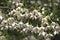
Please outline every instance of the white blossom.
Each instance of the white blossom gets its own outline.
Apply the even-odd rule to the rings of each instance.
[[[28,28],[29,27],[29,23],[28,22],[25,24]]]
[[[16,25],[15,21],[13,24],[12,22],[12,26],[15,26]]]
[[[39,27],[43,30],[45,30],[45,27],[41,26],[43,27]]]
[[[53,37],[53,34],[49,33],[48,35],[52,37]]]
[[[4,30],[4,28],[2,26],[0,30]]]
[[[20,6],[23,6],[23,3],[19,3]]]
[[[22,20],[20,23],[19,21],[19,24],[23,24]]]
[[[46,40],[52,40],[50,38],[46,38]]]
[[[43,7],[42,10],[43,11],[46,9]]]
[[[0,16],[0,20],[4,19],[2,18],[4,17]]]
[[[32,31],[32,32],[37,33],[39,33],[40,32],[39,27],[34,27]]]
[[[13,1],[12,4],[15,4],[15,1]]]
[[[5,28],[8,29],[8,25],[6,25]]]
[[[46,32],[42,32],[42,35],[45,36],[46,34]]]
[[[54,35],[58,34],[58,31],[54,31]]]
[[[21,8],[22,7],[17,7],[16,10],[20,10]]]

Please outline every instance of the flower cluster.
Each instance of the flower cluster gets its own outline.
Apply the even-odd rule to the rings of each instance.
[[[43,15],[39,12],[36,10],[35,10],[32,12],[26,14],[26,13],[23,14],[19,12],[17,13],[16,9],[15,11],[14,9],[12,15],[10,14],[12,13],[8,14],[14,17],[9,17],[8,19],[4,19],[4,16],[3,18],[1,14],[0,19],[1,20],[3,21],[1,21],[0,26],[0,30],[16,30],[21,33],[28,34],[28,32],[34,33],[39,35],[37,36],[41,36],[45,38],[46,39],[48,38],[46,37],[51,37],[52,36],[60,33],[60,28],[59,24],[58,24],[54,22],[50,23],[52,24],[50,26],[47,19],[47,17],[43,17]],[[37,26],[30,25],[29,22],[25,23],[24,24],[22,20],[24,19],[25,19],[26,16],[27,20],[29,18],[33,20],[34,20],[35,19],[36,21],[35,16],[36,18],[40,19],[41,23],[41,27],[39,27],[36,23]],[[16,19],[15,21],[15,17],[16,15],[18,19],[18,17],[19,15],[20,17],[19,16],[20,19],[18,20],[20,20],[22,21],[19,21]],[[40,14],[42,16],[39,18]],[[34,15],[34,19],[33,18]],[[47,31],[51,31],[49,32]],[[12,12],[12,11],[11,10],[11,12]],[[35,13],[34,14],[34,12],[35,12]],[[28,16],[27,17],[27,15],[28,15]],[[29,15],[30,15],[30,16],[29,17]],[[2,19],[3,19],[4,20],[2,20]],[[51,32],[52,31],[52,34]]]
[[[9,0],[10,3],[12,3],[13,6],[16,6],[16,8],[13,7],[13,10],[7,14],[5,15],[9,15],[9,17],[6,20],[5,17],[0,13],[1,15],[0,15],[0,30],[17,30],[17,32],[22,33],[22,34],[28,34],[30,31],[32,34],[39,34],[37,36],[39,40],[50,40],[50,37],[53,37],[55,35],[60,33],[60,27],[58,23],[54,22],[51,20],[51,17],[53,15],[53,13],[50,13],[51,14],[46,16],[44,14],[45,14],[45,7],[44,7],[41,9],[42,10],[42,12],[39,12],[38,10],[35,9],[33,11],[29,11],[27,8],[24,8],[22,7],[23,6],[23,3],[20,3],[20,1],[19,0],[13,0],[13,1],[12,0]],[[32,23],[31,20],[35,23],[35,20],[37,21],[37,24],[35,24],[36,26],[33,25]],[[42,24],[39,27],[38,22],[40,22],[41,21],[41,23],[39,23],[39,24]],[[49,21],[52,21],[50,24]],[[25,21],[27,21],[26,23]],[[57,19],[58,20],[59,18]],[[30,24],[31,21],[31,24]],[[28,21],[27,21],[28,20]],[[30,21],[29,20],[30,20]],[[25,23],[24,22],[25,22]]]

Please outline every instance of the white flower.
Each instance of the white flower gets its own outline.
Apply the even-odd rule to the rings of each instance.
[[[25,13],[25,17],[28,18],[29,16],[29,14],[27,13]]]
[[[40,12],[36,13],[40,16],[42,15]]]
[[[15,26],[17,24],[14,22],[13,21],[12,26]]]
[[[59,18],[57,18],[57,21],[59,21]]]
[[[35,21],[37,19],[36,15],[35,17],[34,15]]]
[[[8,25],[6,25],[5,28],[8,29]]]
[[[43,34],[41,32],[37,35],[41,36]]]
[[[43,14],[46,12],[42,11],[42,15]]]
[[[26,31],[26,28],[25,28],[21,31]]]
[[[28,25],[30,26],[26,27],[27,30],[32,32],[33,26],[32,25]]]
[[[20,23],[19,21],[19,24],[23,24],[22,20]]]
[[[9,11],[9,15],[12,15],[16,13],[17,12],[14,8],[10,13]]]
[[[34,31],[33,28],[35,28],[31,25],[30,24],[29,29],[32,33]]]
[[[38,16],[39,20],[40,21],[41,21],[43,17],[44,16],[40,15]]]
[[[9,11],[9,15],[14,14],[12,10],[10,13]]]
[[[52,16],[54,14],[52,13],[49,15]]]
[[[14,9],[11,11],[16,12],[16,10]]]
[[[12,17],[11,17],[7,19],[7,22],[10,23],[14,22],[14,18]]]
[[[9,17],[8,20],[13,20],[14,18],[13,17]]]
[[[46,4],[44,4],[44,6],[49,6]]]
[[[15,1],[13,1],[12,4],[15,4]]]
[[[58,26],[54,27],[57,29],[60,29],[60,27]]]
[[[48,28],[50,28],[49,24],[47,27]]]
[[[8,26],[8,28],[12,29],[12,26]]]
[[[13,29],[17,29],[17,27],[13,27]]]
[[[13,1],[9,0],[10,3]]]
[[[45,27],[41,26],[43,27],[39,27],[44,30],[45,30]]]
[[[42,23],[47,22],[47,20],[48,19],[44,18],[42,19]]]
[[[49,19],[50,19],[50,16],[47,16],[44,18]]]
[[[37,1],[38,5],[41,5],[41,1],[39,0]]]
[[[23,3],[19,3],[20,6],[23,6]]]
[[[23,21],[21,20],[25,19],[25,15],[23,14],[19,14],[21,15],[17,15],[17,19]]]
[[[34,1],[30,1],[31,4],[34,4],[36,2]]]
[[[55,26],[54,25],[50,27],[52,27],[54,30]]]
[[[20,4],[17,2],[16,5],[17,6]]]
[[[0,17],[1,21],[3,18],[1,15]]]
[[[28,28],[29,27],[29,23],[28,22],[25,24]]]
[[[53,34],[49,33],[48,35],[52,37],[53,37]]]
[[[34,10],[33,12],[38,13],[38,10]]]
[[[42,10],[43,11],[46,9],[43,7]]]
[[[54,35],[58,34],[58,31],[54,31]]]
[[[57,3],[53,3],[57,6],[60,4]]]
[[[25,28],[20,32],[23,33],[27,33],[29,31]]]
[[[29,17],[33,20],[36,18],[34,17],[36,16],[32,15]]]
[[[50,38],[46,38],[46,40],[52,40]]]
[[[23,18],[25,15],[24,14],[20,14],[21,17]]]
[[[54,25],[57,23],[53,22],[51,23]]]
[[[0,30],[4,30],[4,28],[2,26]]]
[[[42,35],[45,36],[46,34],[46,32],[42,32]]]
[[[40,32],[39,28],[40,29],[39,27],[35,27],[31,30],[33,31],[31,32],[38,33]]]
[[[21,7],[17,7],[16,10],[17,11],[21,9]]]
[[[2,23],[3,24],[7,23],[7,20],[3,20]]]

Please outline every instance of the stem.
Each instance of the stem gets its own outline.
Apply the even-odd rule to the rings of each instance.
[[[55,0],[51,0],[52,4],[52,11],[55,15],[56,11],[56,7],[54,3],[55,3]]]

